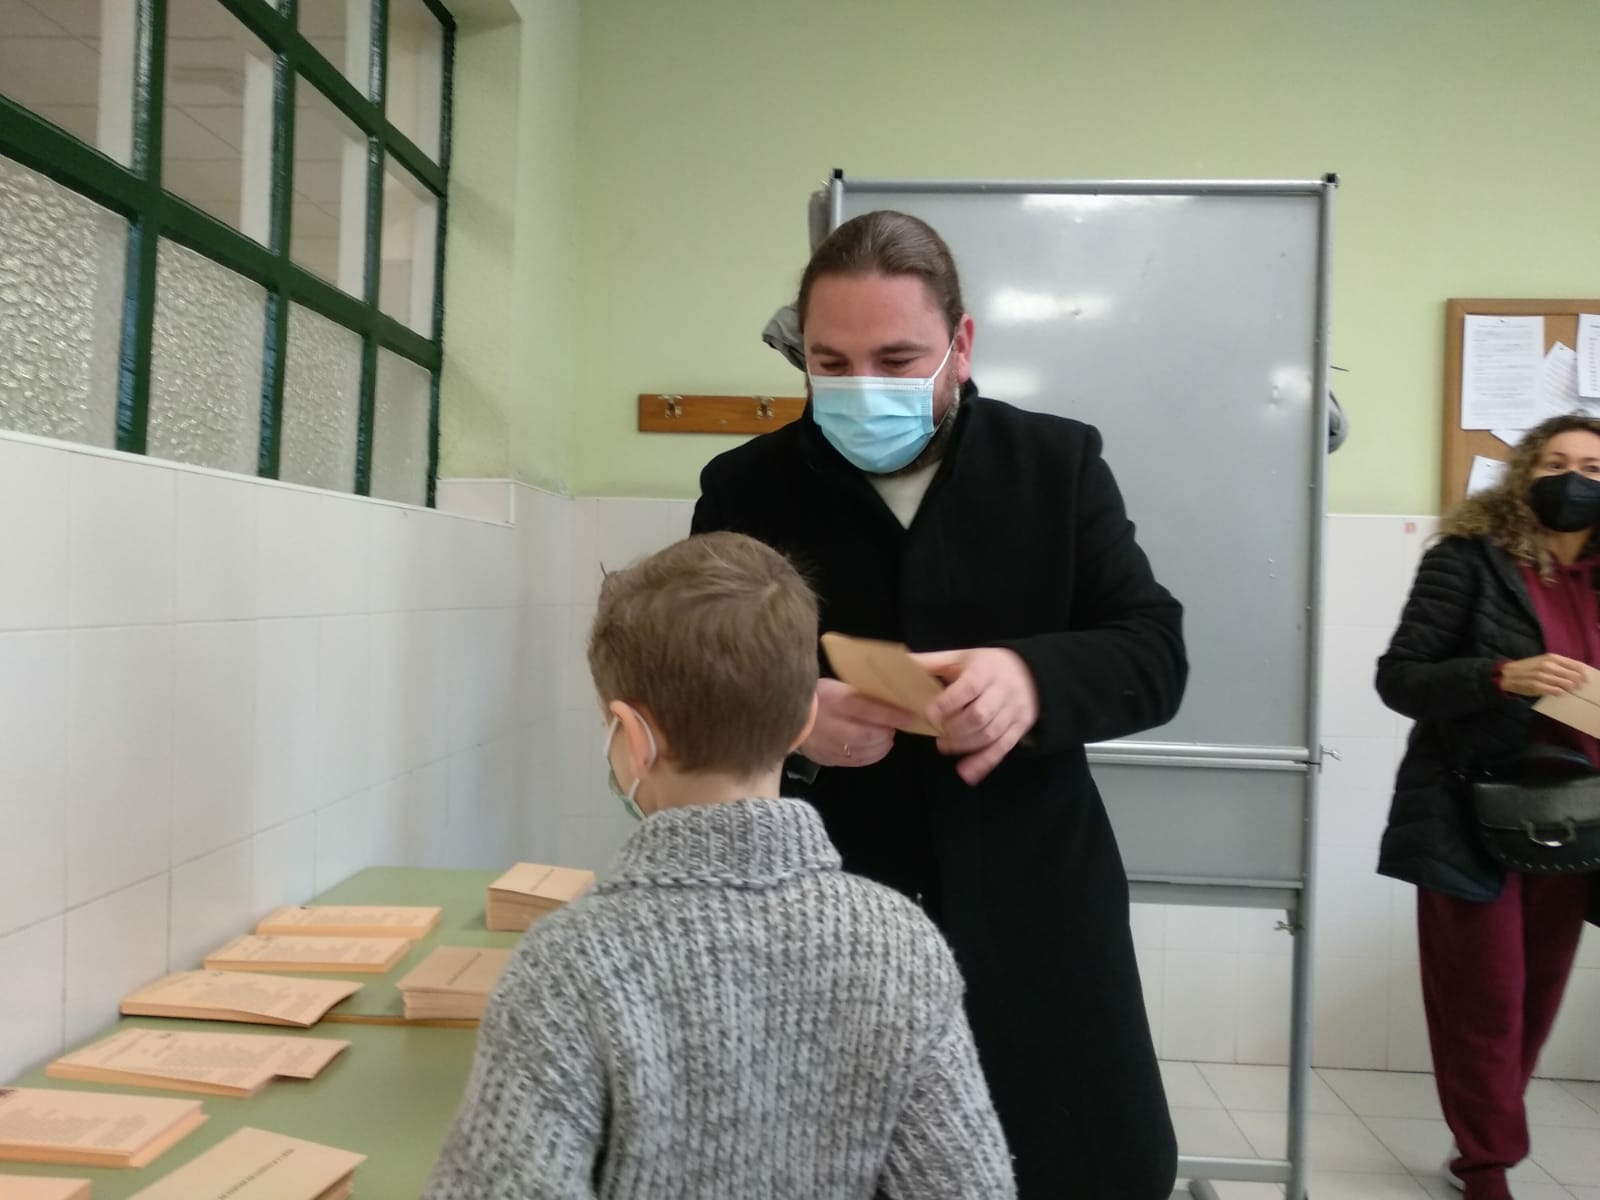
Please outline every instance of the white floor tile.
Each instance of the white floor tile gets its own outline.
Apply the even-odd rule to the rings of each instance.
[[[1206,1063],[1197,1065],[1199,1072],[1227,1109],[1239,1111],[1287,1112],[1288,1067]],[[1328,1086],[1313,1073],[1309,1080],[1307,1104],[1309,1112],[1349,1114],[1350,1110]]]
[[[1442,1119],[1434,1080],[1431,1075],[1405,1073],[1321,1068],[1317,1072],[1357,1115],[1364,1117],[1388,1117]]]
[[[1343,1172],[1314,1172],[1310,1176],[1308,1191],[1313,1200],[1423,1200],[1429,1194],[1423,1184],[1410,1176]],[[1459,1193],[1455,1193],[1455,1200],[1460,1200]]]
[[[1280,1200],[1284,1195],[1284,1185],[1278,1184],[1226,1181],[1211,1181],[1219,1200]],[[1185,1185],[1175,1195],[1175,1200],[1190,1200],[1192,1194]]]
[[[1443,1120],[1379,1117],[1366,1119],[1367,1126],[1408,1170],[1422,1177],[1438,1177],[1453,1140]],[[1515,1182],[1550,1183],[1555,1181],[1533,1161],[1527,1161],[1508,1172],[1508,1178]]]
[[[1572,1200],[1573,1193],[1559,1184],[1518,1182],[1515,1187],[1515,1200]],[[1462,1193],[1441,1177],[1433,1177],[1420,1180],[1429,1196],[1439,1200],[1461,1200]],[[1314,1200],[1324,1200],[1320,1195]]]
[[[1534,1124],[1531,1129],[1532,1159],[1561,1184],[1600,1188],[1600,1137],[1591,1129],[1560,1128]]]
[[[1220,1109],[1174,1107],[1171,1112],[1181,1154],[1191,1156],[1214,1157],[1257,1157],[1256,1152],[1229,1114]]]
[[[1222,1108],[1224,1104],[1205,1079],[1197,1065],[1190,1062],[1164,1061],[1159,1063],[1168,1104],[1173,1108]]]
[[[1530,1084],[1526,1097],[1526,1110],[1530,1125],[1582,1128],[1600,1131],[1600,1113],[1555,1080],[1535,1079]]]
[[[1572,1192],[1556,1183],[1547,1184],[1520,1182],[1515,1187],[1516,1200],[1571,1200]],[[1461,1194],[1451,1189],[1454,1200],[1459,1200]]]
[[[1326,1171],[1383,1174],[1397,1174],[1405,1171],[1401,1163],[1360,1119],[1351,1115],[1316,1113],[1307,1117],[1311,1162],[1314,1168]],[[1287,1133],[1284,1114],[1265,1112],[1236,1112],[1231,1114],[1248,1138],[1256,1153],[1265,1157],[1278,1158],[1286,1153]]]
[[[1570,1195],[1576,1200],[1600,1200],[1600,1187],[1593,1188],[1585,1187],[1573,1187],[1568,1190]]]
[[[1576,1096],[1594,1110],[1600,1113],[1600,1082],[1563,1080],[1558,1083],[1563,1089]]]

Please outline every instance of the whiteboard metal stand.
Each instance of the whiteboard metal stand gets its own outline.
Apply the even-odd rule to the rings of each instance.
[[[1255,746],[1126,740],[1089,746],[1090,763],[1109,768],[1171,768],[1210,771],[1299,773],[1303,778],[1298,878],[1225,878],[1215,875],[1129,872],[1131,897],[1142,903],[1274,909],[1287,913],[1284,927],[1293,937],[1286,1156],[1280,1159],[1179,1156],[1179,1177],[1188,1179],[1194,1200],[1219,1200],[1212,1180],[1286,1183],[1286,1200],[1305,1200],[1308,1194],[1307,1099],[1310,1068],[1315,848],[1319,775],[1321,770],[1320,721],[1322,550],[1328,423],[1328,339],[1334,174],[1315,181],[1225,181],[1219,182],[1091,181],[1059,182],[847,179],[836,170],[828,188],[829,228],[835,228],[846,219],[846,192],[898,196],[961,194],[1038,194],[1186,196],[1314,196],[1318,201],[1311,416],[1304,435],[1313,441],[1309,481],[1314,519],[1310,522],[1306,614],[1306,741],[1302,746]]]

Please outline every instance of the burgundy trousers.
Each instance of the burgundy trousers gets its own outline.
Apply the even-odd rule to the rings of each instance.
[[[1507,1200],[1506,1171],[1527,1156],[1530,1143],[1523,1097],[1559,1008],[1581,936],[1592,883],[1590,877],[1509,873],[1501,897],[1490,903],[1465,902],[1425,888],[1418,888],[1418,918],[1423,995],[1438,1091],[1445,1119],[1459,1149],[1452,1170],[1466,1186],[1468,1200]]]

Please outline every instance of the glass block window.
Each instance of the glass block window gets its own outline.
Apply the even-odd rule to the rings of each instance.
[[[156,457],[253,474],[259,451],[266,294],[262,287],[201,255],[163,240],[158,248],[155,320],[153,334],[147,452]]]
[[[372,470],[372,494],[387,499],[419,504],[426,490],[430,407],[429,401],[430,381],[426,372],[404,359],[387,351],[380,351],[375,404],[378,412]]]
[[[108,447],[115,445],[118,364],[127,234],[127,221],[80,195],[10,161],[0,157],[0,428]]]
[[[329,489],[431,504],[436,456],[441,256],[447,181],[452,20],[442,0],[0,0],[0,427]]]
[[[358,335],[302,306],[293,304],[289,314],[280,467],[280,479],[332,490],[350,490],[353,484],[361,400],[362,342]]]

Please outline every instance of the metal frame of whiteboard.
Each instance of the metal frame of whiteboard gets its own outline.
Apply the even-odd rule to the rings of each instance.
[[[1028,194],[1159,196],[1303,196],[1317,203],[1310,419],[1306,426],[1311,495],[1306,578],[1304,741],[1296,746],[1258,746],[1127,740],[1088,747],[1099,777],[1118,768],[1167,767],[1239,782],[1259,773],[1296,773],[1302,777],[1302,802],[1294,844],[1279,847],[1275,867],[1245,876],[1222,869],[1130,870],[1130,895],[1141,902],[1283,909],[1293,938],[1287,1154],[1284,1160],[1180,1156],[1179,1169],[1197,1200],[1217,1200],[1211,1180],[1286,1183],[1287,1200],[1305,1200],[1308,1171],[1306,1114],[1311,1033],[1312,915],[1315,898],[1315,840],[1321,760],[1320,716],[1322,552],[1328,398],[1328,339],[1334,176],[1312,181],[980,181],[850,178],[836,170],[829,184],[829,226],[835,228],[844,221],[847,195]],[[1225,835],[1248,839],[1249,831],[1236,829]]]

